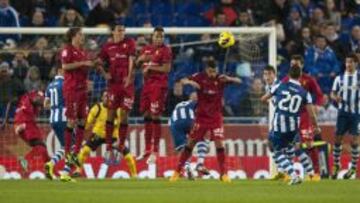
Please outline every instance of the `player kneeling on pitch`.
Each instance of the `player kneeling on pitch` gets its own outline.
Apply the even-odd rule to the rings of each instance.
[[[91,151],[95,151],[101,145],[106,143],[106,132],[105,128],[107,120],[108,106],[107,107],[108,101],[108,97],[107,92],[104,92],[102,98],[102,102],[93,105],[91,109],[87,118],[86,126],[86,130],[92,129],[92,135],[89,140],[87,140],[86,144],[82,147],[78,156],[79,161],[81,166],[83,165],[86,159],[89,155]],[[130,173],[132,178],[137,176],[137,170],[135,160],[133,156],[129,151],[129,150],[126,146],[125,149],[121,150],[129,168]],[[120,136],[127,136],[120,134],[119,136],[120,116],[120,109],[117,109],[116,114],[116,118],[114,121],[114,129],[112,139],[113,143],[118,140]],[[113,154],[107,151],[106,156],[106,161],[112,159]],[[73,175],[79,175],[81,172],[81,167],[78,167]],[[121,151],[117,147],[116,150]]]
[[[190,96],[189,100],[178,103],[173,111],[169,120],[170,129],[174,144],[174,147],[177,152],[179,152],[184,149],[187,141],[187,137],[192,127],[195,118],[194,113],[197,103],[197,93],[193,92]],[[209,150],[208,149],[208,141],[202,140],[197,143],[197,149],[198,157],[197,161],[196,170],[200,175],[209,175],[209,171],[204,165],[205,158],[206,154]],[[185,162],[185,168],[187,176],[189,180],[195,179],[190,166],[190,161]]]
[[[300,114],[302,107],[305,106],[310,115],[310,119],[315,128],[314,133],[321,133],[317,123],[316,116],[314,112],[314,107],[310,93],[305,90],[301,85],[299,81],[299,78],[301,74],[301,68],[297,66],[292,66],[289,71],[290,80],[276,85],[271,89],[270,93],[268,93],[261,99],[266,101],[272,97],[275,97],[275,112],[272,124],[271,134],[270,134],[269,138],[278,162],[283,169],[290,175],[291,179],[288,185],[295,185],[301,183],[301,180],[295,171],[293,165],[292,160],[287,158],[286,150],[288,149],[295,140],[298,133],[299,126]]]

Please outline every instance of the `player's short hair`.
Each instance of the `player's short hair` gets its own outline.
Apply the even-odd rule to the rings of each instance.
[[[110,30],[113,31],[115,30],[117,26],[125,27],[125,25],[121,23],[115,23],[110,25]]]
[[[206,68],[210,68],[215,69],[217,68],[217,64],[215,60],[211,59],[210,58],[207,62],[206,60]]]
[[[155,27],[153,32],[164,32],[164,28],[162,26],[159,26]]]
[[[304,60],[303,56],[296,54],[298,55],[293,55],[291,56],[291,60],[293,60],[300,61],[302,65],[303,63],[304,65]]]
[[[346,55],[345,60],[346,58],[350,58],[356,63],[358,63],[358,58],[356,54],[354,53],[350,53]]]
[[[276,71],[274,67],[275,66],[269,65],[268,65],[264,67],[264,71],[269,71],[275,73],[276,73]]]
[[[301,75],[302,71],[301,67],[297,66],[299,65],[293,65],[295,66],[291,66],[289,70],[289,77],[293,79],[299,79]]]
[[[65,42],[67,43],[71,43],[73,37],[76,36],[77,33],[81,31],[81,28],[79,27],[71,27],[71,29],[70,27],[66,33],[65,38]]]

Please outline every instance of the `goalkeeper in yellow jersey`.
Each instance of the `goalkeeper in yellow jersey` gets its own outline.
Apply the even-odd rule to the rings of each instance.
[[[107,115],[108,107],[107,109],[108,97],[107,92],[104,92],[102,96],[102,102],[93,105],[88,115],[86,124],[85,128],[88,130],[92,129],[92,134],[80,151],[78,157],[81,167],[84,162],[89,155],[91,151],[95,151],[98,147],[105,143],[106,143],[106,137],[105,130]],[[122,151],[123,156],[126,161],[132,178],[137,176],[137,172],[135,160],[133,156],[129,151],[129,150],[126,146]],[[125,135],[119,135],[119,130],[121,114],[121,109],[117,109],[116,114],[116,118],[114,121],[114,129],[112,139],[113,143],[117,141],[120,136],[127,136]],[[75,173],[79,175],[81,168],[77,168]],[[106,159],[113,155],[107,154]]]

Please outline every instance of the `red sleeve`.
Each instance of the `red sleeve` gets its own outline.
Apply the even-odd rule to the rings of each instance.
[[[101,49],[100,53],[98,55],[101,60],[106,61],[108,60],[107,48],[107,44],[104,44]]]
[[[66,48],[64,48],[61,52],[61,57],[60,55],[61,61],[61,63],[64,64],[72,63],[73,62],[72,58],[72,54],[70,49]]]
[[[168,47],[167,47],[163,49],[162,63],[164,64],[165,63],[171,63],[172,59],[172,52],[170,48]]]
[[[319,85],[316,80],[312,77],[309,77],[308,82],[309,80],[309,89],[311,94],[315,96],[315,99],[314,104],[318,105],[319,106],[323,105],[324,104],[323,93]]]
[[[129,56],[135,56],[136,50],[136,44],[134,39],[129,39],[128,46],[129,46],[128,53]]]
[[[192,75],[189,77],[189,79],[194,81],[200,84],[200,80],[201,82],[200,77],[202,76],[198,73],[196,73]]]

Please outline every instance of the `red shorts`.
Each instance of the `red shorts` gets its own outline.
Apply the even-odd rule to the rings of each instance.
[[[314,137],[314,126],[313,126],[307,113],[301,113],[300,120],[299,132],[300,136],[300,141],[303,142],[309,141],[313,141]]]
[[[120,107],[122,109],[126,111],[131,111],[133,106],[134,100],[134,85],[130,85],[127,87],[122,86],[124,85],[110,85],[107,90],[109,99],[109,108],[112,109],[116,109]]]
[[[158,116],[162,114],[165,109],[165,104],[167,96],[167,87],[155,86],[143,86],[143,89],[141,95],[140,111],[144,113],[145,112],[147,111],[154,115]]]
[[[87,94],[88,94],[86,89],[82,90],[65,90],[64,88],[63,92],[65,103],[66,110],[65,114],[67,118],[67,119],[71,120],[80,119],[86,119],[87,115]]]
[[[193,126],[192,130],[190,132],[189,137],[197,142],[201,140],[204,140],[205,137],[209,135],[210,139],[210,140],[214,141],[218,140],[222,140],[224,137],[224,130],[223,125],[218,126],[218,127],[207,125],[203,125],[199,123],[195,123]]]
[[[42,140],[43,138],[41,131],[37,125],[33,122],[26,122],[22,123],[15,123],[14,125],[15,131],[18,126],[23,124],[25,125],[25,129],[20,132],[19,135],[25,142],[29,142],[29,141],[34,139],[38,139]]]

